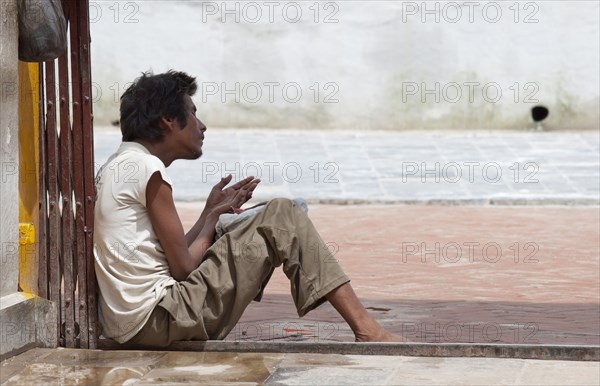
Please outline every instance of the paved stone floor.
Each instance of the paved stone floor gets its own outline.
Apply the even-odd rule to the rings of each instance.
[[[177,385],[190,384],[211,385],[369,385],[598,385],[600,381],[600,362],[551,361],[483,358],[443,358],[308,354],[182,352],[77,350],[69,349],[35,349],[0,364],[0,382],[4,385],[154,385],[160,384]]]
[[[600,344],[600,213],[598,207],[496,206],[417,206],[413,205],[357,206],[311,205],[308,214],[340,263],[352,280],[352,284],[365,305],[384,326],[414,342],[443,343],[459,342],[533,344]],[[298,318],[289,293],[289,281],[279,268],[273,276],[260,303],[253,302],[227,340],[271,340],[352,341],[352,333],[330,304],[326,304],[302,318]],[[202,203],[177,203],[185,228],[190,227],[203,207]]]
[[[209,129],[206,133],[203,158],[195,161],[177,161],[167,170],[174,183],[174,197],[179,200],[205,200],[211,186],[222,176],[233,174],[236,179],[249,175],[260,177],[264,182],[256,192],[256,198],[263,199],[278,197],[302,197],[312,202],[442,202],[491,203],[539,202],[598,203],[600,192],[600,158],[598,132],[555,133],[533,132],[461,133],[395,132],[256,130],[237,130]],[[119,145],[120,133],[114,130],[102,130],[95,134],[95,157],[98,168]]]

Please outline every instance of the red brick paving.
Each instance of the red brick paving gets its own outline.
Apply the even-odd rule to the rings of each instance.
[[[324,239],[337,251],[335,256],[352,280],[353,287],[365,305],[383,325],[415,342],[454,342],[558,344],[600,344],[600,213],[598,207],[537,207],[449,206],[320,206],[312,205],[309,215]],[[252,303],[228,339],[291,339],[352,340],[352,333],[330,305],[326,304],[301,319],[297,317],[289,293],[289,282],[281,270],[276,270],[260,303]],[[203,204],[180,203],[183,227],[191,227]]]

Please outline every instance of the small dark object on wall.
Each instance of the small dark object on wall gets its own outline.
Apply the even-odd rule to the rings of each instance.
[[[534,129],[538,131],[542,131],[543,130],[542,123],[549,115],[549,109],[544,106],[536,106],[532,108],[531,112],[532,118],[534,122]]]

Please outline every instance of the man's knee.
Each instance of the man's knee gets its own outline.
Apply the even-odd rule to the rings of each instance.
[[[278,214],[289,213],[294,210],[296,205],[292,200],[285,198],[275,198],[268,202],[265,208],[265,211]]]
[[[300,216],[299,213],[303,214],[297,205],[292,200],[285,198],[275,198],[267,203],[264,210],[264,219],[269,222],[274,221],[282,227],[286,224],[293,226],[297,225],[298,221],[301,222],[308,219],[304,215]]]

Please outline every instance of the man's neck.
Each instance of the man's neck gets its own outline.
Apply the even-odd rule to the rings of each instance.
[[[153,143],[145,140],[135,140],[135,142],[143,146],[153,155],[160,159],[166,167],[169,167],[172,162],[176,159],[172,153],[172,151],[167,147],[165,142],[157,142]]]

